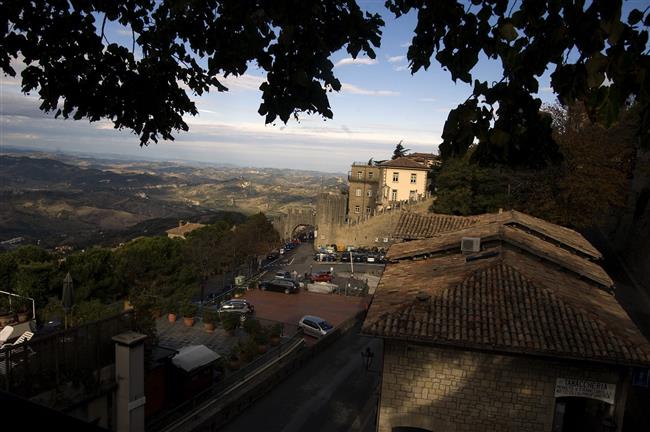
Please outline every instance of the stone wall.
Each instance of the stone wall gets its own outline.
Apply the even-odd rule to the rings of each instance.
[[[392,427],[401,426],[418,427],[433,431],[460,432],[469,431],[494,432],[521,431],[551,431],[555,406],[554,390],[557,377],[576,378],[617,384],[617,411],[622,415],[625,397],[620,380],[621,371],[614,368],[577,364],[519,356],[507,356],[410,344],[398,341],[386,341],[385,346],[380,408],[379,432],[391,432]]]

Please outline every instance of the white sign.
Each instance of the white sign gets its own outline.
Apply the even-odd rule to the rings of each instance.
[[[556,378],[555,397],[581,397],[599,400],[614,405],[616,385],[607,383],[574,379]]]

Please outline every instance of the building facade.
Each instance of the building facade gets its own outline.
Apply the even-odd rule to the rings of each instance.
[[[429,169],[426,165],[421,164],[407,157],[402,157],[396,159],[384,162],[379,165],[380,171],[379,196],[377,202],[379,207],[390,207],[402,202],[417,201],[427,196],[428,177],[427,177]]]
[[[349,186],[348,207],[348,219],[357,221],[365,219],[371,216],[375,210],[380,180],[380,167],[376,165],[372,165],[356,162],[352,164],[351,170],[348,175]]]
[[[385,339],[378,426],[380,432],[417,431],[471,431],[588,432],[622,431],[627,396],[631,387],[633,369],[650,367],[650,344],[614,297],[613,281],[598,263],[603,256],[579,233],[515,211],[470,217],[465,224],[458,220],[441,220],[437,217],[409,223],[408,237],[417,238],[416,226],[427,232],[436,231],[435,236],[394,244],[386,255],[390,261],[382,276],[363,326],[363,334]]]

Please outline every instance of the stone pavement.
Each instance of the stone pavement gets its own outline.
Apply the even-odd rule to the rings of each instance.
[[[238,341],[246,338],[245,332],[241,329],[237,329],[232,336],[228,335],[222,328],[217,328],[214,332],[210,333],[205,331],[201,322],[196,319],[193,327],[186,327],[183,322],[182,318],[173,323],[168,322],[167,317],[165,316],[156,320],[159,342],[160,346],[177,350],[185,346],[192,345],[204,345],[221,355],[227,355],[231,349]]]

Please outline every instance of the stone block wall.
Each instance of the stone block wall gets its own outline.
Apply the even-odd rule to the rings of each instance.
[[[458,432],[506,432],[551,431],[555,406],[554,390],[557,378],[574,378],[617,384],[617,400],[621,386],[621,369],[570,363],[522,356],[507,356],[387,341],[385,345],[383,377],[381,395],[379,425],[379,432],[391,432],[393,427],[400,426],[418,427],[433,431]]]

